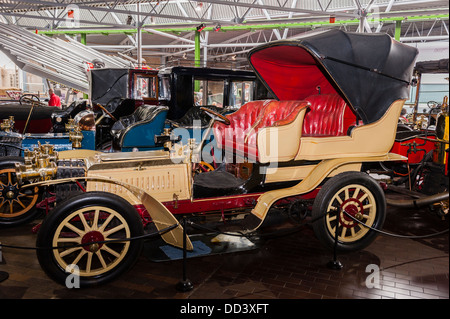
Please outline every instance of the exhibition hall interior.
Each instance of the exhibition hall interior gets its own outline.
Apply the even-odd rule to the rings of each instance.
[[[300,309],[302,300],[323,300],[449,299],[448,176],[449,122],[449,1],[443,0],[2,0],[0,4],[0,301],[0,306],[6,300],[145,299],[153,306],[162,306],[170,318],[245,316],[274,319],[285,309]]]

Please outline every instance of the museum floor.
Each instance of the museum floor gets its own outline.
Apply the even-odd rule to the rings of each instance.
[[[441,236],[422,239],[401,238],[382,234],[365,250],[359,252],[337,255],[343,266],[342,270],[333,270],[326,266],[333,258],[333,254],[322,246],[314,236],[311,228],[305,226],[301,231],[277,237],[266,236],[253,249],[237,252],[217,254],[186,259],[186,276],[193,284],[193,289],[187,292],[181,292],[175,288],[183,276],[183,260],[161,261],[151,260],[147,248],[132,270],[109,284],[89,289],[69,289],[50,280],[41,269],[33,250],[3,248],[0,272],[8,273],[9,277],[0,283],[0,299],[117,299],[295,299],[449,299],[449,243],[448,232]],[[388,207],[388,213],[383,231],[406,236],[431,234],[448,229],[448,220],[443,220],[426,209],[399,209]],[[4,245],[34,246],[35,236],[30,230],[36,222],[12,228],[0,229],[0,239]],[[371,266],[379,267],[380,272],[376,274]]]

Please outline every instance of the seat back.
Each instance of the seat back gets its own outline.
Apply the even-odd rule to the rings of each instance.
[[[300,142],[301,128],[304,113],[309,104],[307,101],[286,101],[266,100],[264,101],[255,101],[247,103],[236,112],[226,117],[230,120],[229,126],[221,123],[216,123],[214,127],[214,134],[217,141],[217,145],[222,148],[232,147],[232,151],[236,154],[253,159],[259,160],[258,154],[259,152],[257,140],[260,132],[264,131],[264,142],[263,148],[265,152],[264,158],[267,159],[267,141],[265,137],[276,136],[283,137],[284,141],[290,140],[292,147],[284,147],[277,149],[276,154],[279,154],[281,159],[290,158],[295,155]],[[303,110],[301,118],[297,118],[301,110]],[[270,133],[267,128],[273,129]]]
[[[347,134],[347,128],[356,121],[356,117],[343,99],[338,94],[325,94],[321,95],[313,95],[306,98],[306,101],[310,102],[310,108],[305,117],[302,130],[302,136],[342,136]]]
[[[140,105],[131,115],[120,118],[113,126],[111,130],[115,147],[120,147],[124,152],[126,148],[131,148],[136,147],[145,149],[155,147],[154,136],[160,134],[163,130],[166,117],[168,110],[168,106]]]
[[[213,129],[215,138],[219,147],[224,147],[226,141],[243,141],[247,133],[257,121],[265,108],[272,100],[259,100],[257,101],[252,101],[245,104],[237,111],[231,114],[227,115],[227,117],[230,121],[229,126],[219,122],[215,122]]]
[[[305,107],[304,101],[271,101],[263,110],[249,132],[247,134],[245,142],[249,144],[256,145],[256,136],[259,130],[265,127],[277,126],[285,124],[291,122],[298,113],[298,109]]]

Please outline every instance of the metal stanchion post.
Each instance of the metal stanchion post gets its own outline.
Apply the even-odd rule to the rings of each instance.
[[[186,242],[186,220],[184,216],[183,218],[183,277],[181,281],[176,285],[177,290],[182,291],[180,292],[185,292],[189,291],[193,289],[193,285],[191,281],[187,279],[186,272],[187,261]]]
[[[342,263],[338,260],[337,259],[337,250],[338,240],[339,224],[340,224],[339,220],[339,216],[340,214],[338,212],[337,221],[335,235],[334,239],[334,243],[333,260],[332,260],[327,263],[327,267],[334,270],[339,270],[343,268],[343,267]]]
[[[0,271],[0,282],[2,282],[7,279],[8,279],[9,275],[9,273],[2,271]],[[0,264],[2,261],[2,247],[0,244]],[[0,243],[1,245],[1,241]]]

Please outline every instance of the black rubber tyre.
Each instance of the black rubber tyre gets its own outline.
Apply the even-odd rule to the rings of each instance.
[[[15,163],[23,163],[24,161],[22,157],[17,157],[9,156],[0,159],[0,226],[14,226],[28,222],[36,218],[39,213],[36,207],[36,203],[39,201],[40,195],[38,187],[20,188],[17,179],[15,171]]]
[[[314,201],[312,212],[312,220],[319,219],[313,223],[313,229],[318,239],[327,247],[333,249],[335,246],[335,232],[336,226],[338,223],[338,237],[337,250],[342,251],[355,251],[360,250],[368,246],[377,237],[377,232],[363,225],[349,217],[344,211],[368,226],[375,229],[381,229],[384,223],[386,212],[386,203],[384,193],[379,184],[366,173],[358,172],[345,172],[331,178],[323,185]],[[325,214],[322,218],[319,217]]]
[[[42,268],[50,278],[63,285],[79,283],[79,287],[88,287],[103,284],[116,278],[131,268],[135,263],[140,255],[143,244],[143,240],[130,240],[102,243],[91,243],[119,239],[131,238],[143,235],[143,225],[140,216],[131,204],[119,196],[104,192],[89,192],[78,195],[59,204],[44,220],[37,236],[37,257]],[[72,275],[70,271],[74,264],[77,271]],[[87,244],[83,246],[73,247],[77,244]],[[61,247],[57,249],[46,249],[51,247]],[[77,274],[77,278],[72,277]]]

